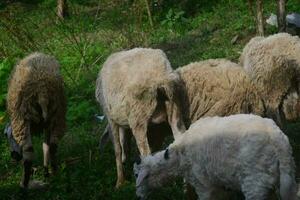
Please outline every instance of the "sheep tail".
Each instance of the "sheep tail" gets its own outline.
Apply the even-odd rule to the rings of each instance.
[[[49,103],[48,99],[45,94],[42,93],[38,95],[38,103],[41,109],[42,113],[42,114],[44,121],[46,121],[48,117],[48,101]]]

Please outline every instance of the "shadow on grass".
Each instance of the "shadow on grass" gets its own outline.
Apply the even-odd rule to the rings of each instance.
[[[185,65],[189,63],[201,60],[202,56],[202,55],[206,50],[206,48],[209,44],[209,40],[217,29],[217,27],[205,27],[201,29],[203,30],[198,30],[186,35],[182,37],[177,38],[171,41],[162,43],[160,44],[154,45],[154,48],[158,48],[163,50],[167,55],[170,61],[171,61],[172,67],[177,68],[177,67]]]

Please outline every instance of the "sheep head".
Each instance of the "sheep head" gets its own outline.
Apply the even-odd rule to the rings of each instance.
[[[12,159],[17,160],[15,161],[20,161],[22,159],[21,148],[20,146],[13,137],[12,133],[12,129],[10,124],[8,123],[5,128],[4,133],[6,136],[10,146],[11,155]]]
[[[167,149],[157,153],[153,155],[146,156],[134,164],[134,174],[136,178],[136,195],[141,199],[147,199],[147,198],[152,190],[161,186],[165,183],[169,181],[173,178],[177,176],[179,168],[178,167],[179,163],[177,154],[171,150]]]

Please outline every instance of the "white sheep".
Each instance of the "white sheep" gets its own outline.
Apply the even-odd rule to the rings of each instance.
[[[225,188],[240,191],[244,194],[246,200],[265,200],[274,188],[278,191],[282,200],[292,200],[296,199],[295,165],[292,155],[292,150],[287,137],[271,119],[267,119],[255,115],[239,114],[226,117],[211,117],[203,118],[194,123],[181,137],[177,139],[165,150],[143,158],[140,162],[134,164],[134,171],[136,178],[136,193],[138,197],[145,199],[151,190],[162,186],[168,181],[175,177],[184,177],[196,190],[199,200],[206,200],[213,199],[215,189]]]
[[[104,64],[98,76],[96,90],[96,98],[102,107],[108,121],[112,134],[114,143],[118,177],[116,187],[119,187],[124,181],[124,176],[122,162],[122,148],[120,142],[120,136],[125,134],[126,129],[131,129],[133,135],[141,155],[147,155],[151,153],[147,137],[147,132],[148,126],[152,123],[160,123],[166,121],[170,124],[173,133],[175,137],[186,130],[181,117],[181,113],[180,108],[177,88],[179,77],[174,73],[166,56],[162,51],[157,49],[136,48],[131,50],[119,52],[111,55]]]

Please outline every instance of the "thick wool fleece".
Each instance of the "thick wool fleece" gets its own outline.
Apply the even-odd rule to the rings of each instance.
[[[296,199],[295,165],[292,155],[292,150],[287,137],[272,120],[253,115],[239,114],[225,117],[211,117],[203,118],[197,121],[183,134],[168,147],[167,150],[143,158],[141,164],[135,166],[135,172],[137,175],[137,194],[143,197],[150,188],[157,187],[170,179],[170,177],[182,176],[191,184],[195,187],[199,199],[213,199],[214,191],[220,187],[230,188],[230,189],[242,191],[246,199],[257,200],[267,199],[270,191],[274,188],[278,188],[282,200],[292,200]]]
[[[256,37],[250,40],[250,42],[246,45],[240,58],[240,62],[243,66],[258,90],[258,92],[264,101],[266,106],[267,112],[273,113],[281,107],[284,99],[292,93],[296,93],[299,95],[299,90],[300,60],[300,39],[296,36],[292,36],[286,33],[280,33],[265,38],[261,37]],[[289,120],[294,120],[300,115],[294,113],[288,112],[289,109],[284,108],[287,113],[285,113],[285,117]],[[292,105],[296,110],[298,106],[296,105]],[[297,112],[300,110],[299,107]]]
[[[65,129],[66,100],[64,92],[64,85],[62,76],[60,74],[59,65],[55,58],[41,53],[33,53],[22,60],[16,65],[11,75],[9,82],[7,98],[7,106],[8,112],[11,118],[11,123],[13,131],[13,135],[17,143],[22,145],[26,138],[24,138],[28,135],[27,131],[33,132],[45,129],[47,133],[51,133],[52,142],[57,143],[58,139],[63,136]]]
[[[102,106],[107,116],[120,125],[126,125],[130,124],[134,127],[139,125],[141,122],[145,122],[149,120],[155,109],[157,104],[157,90],[162,87],[166,93],[166,96],[173,101],[176,84],[179,80],[175,73],[173,71],[168,60],[163,52],[160,50],[138,48],[127,51],[120,52],[112,55],[108,58],[99,74],[97,81],[96,97]]]
[[[264,107],[261,100],[257,94],[256,89],[250,80],[242,67],[228,60],[222,59],[213,59],[189,64],[176,70],[183,82],[183,102],[185,102],[185,107],[184,109],[187,113],[186,120],[194,122],[202,117],[209,116],[224,116],[241,113],[254,113],[260,115],[264,115]]]
[[[122,156],[121,138],[126,129],[130,128],[135,138],[139,150],[142,155],[147,155],[151,153],[151,149],[148,142],[147,132],[148,126],[152,123],[159,123],[167,121],[171,127],[174,138],[186,130],[181,115],[178,94],[178,89],[180,80],[177,74],[172,69],[166,56],[161,50],[155,49],[136,48],[131,50],[119,52],[112,55],[107,59],[98,75],[95,95],[97,100],[102,107],[104,112],[107,117],[112,132],[115,149],[116,160],[118,176],[117,187],[124,183],[124,175],[121,158]]]

